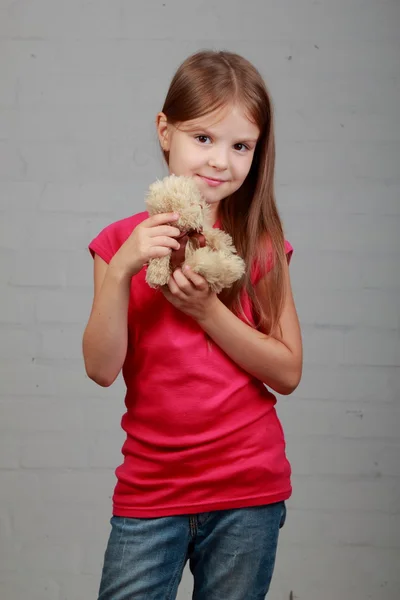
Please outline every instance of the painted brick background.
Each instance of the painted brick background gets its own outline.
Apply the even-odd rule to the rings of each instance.
[[[288,237],[296,249],[291,269],[293,286],[304,335],[305,361],[303,382],[292,396],[279,399],[279,412],[286,431],[289,456],[292,462],[294,490],[281,540],[270,600],[392,600],[400,595],[400,117],[400,2],[396,0],[164,0],[0,0],[0,540],[0,600],[95,600],[109,525],[115,466],[119,465],[124,387],[119,379],[111,389],[100,389],[85,376],[81,354],[81,338],[91,305],[93,265],[85,246],[104,225],[143,209],[145,189],[164,172],[153,124],[176,66],[191,52],[206,47],[238,51],[254,62],[264,75],[275,102],[277,139],[277,194]],[[191,577],[185,571],[179,600],[191,597]]]

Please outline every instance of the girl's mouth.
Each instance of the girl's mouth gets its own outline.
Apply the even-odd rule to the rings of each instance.
[[[198,175],[201,179],[207,183],[210,187],[217,187],[221,185],[226,182],[225,180],[221,180],[209,178],[204,176]]]

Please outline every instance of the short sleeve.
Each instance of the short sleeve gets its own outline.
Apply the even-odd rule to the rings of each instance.
[[[110,238],[110,228],[113,226],[111,225],[104,228],[90,243],[88,247],[93,259],[96,253],[108,264],[115,253],[112,242]]]
[[[93,258],[97,253],[105,262],[109,263],[112,258],[129,236],[137,225],[142,221],[148,217],[148,213],[144,212],[118,221],[111,224],[106,227],[92,240],[88,246],[88,248]]]
[[[291,244],[286,240],[285,241],[285,251],[287,259],[288,264],[290,263],[292,256],[294,250]]]
[[[253,267],[251,276],[252,284],[255,285],[262,279],[263,274],[267,273],[271,270],[272,266],[272,257],[269,258],[265,271],[261,267],[260,262],[256,261]],[[286,256],[289,264],[294,250],[291,244],[285,239],[284,245]]]

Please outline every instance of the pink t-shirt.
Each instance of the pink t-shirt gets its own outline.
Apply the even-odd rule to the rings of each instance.
[[[273,394],[259,381],[240,368],[215,344],[208,339],[199,325],[168,302],[160,291],[150,288],[145,281],[145,268],[132,278],[128,317],[128,349],[123,368],[123,374],[127,389],[125,400],[126,408],[121,424],[126,433],[126,440],[122,448],[123,462],[116,470],[117,480],[113,498],[113,514],[117,516],[150,518],[262,505],[287,499],[291,495],[290,466],[285,454],[284,434],[274,407],[276,400]],[[144,212],[109,225],[88,245],[93,256],[96,252],[107,264],[136,226],[149,215]],[[292,247],[286,241],[286,252],[291,255]],[[247,317],[251,320],[248,304],[245,302]]]

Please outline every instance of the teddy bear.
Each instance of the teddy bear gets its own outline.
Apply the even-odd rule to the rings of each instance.
[[[171,175],[150,185],[146,198],[147,209],[150,216],[161,213],[176,212],[179,216],[179,220],[169,224],[180,229],[181,233],[176,239],[180,242],[180,250],[173,249],[169,256],[150,259],[147,266],[146,280],[150,287],[157,288],[166,285],[173,271],[178,268],[183,268],[187,265],[195,272],[201,275],[208,283],[212,291],[218,294],[225,288],[229,287],[243,276],[245,269],[245,264],[242,258],[238,256],[231,237],[228,233],[208,225],[209,207],[204,200],[194,179],[186,176]]]

